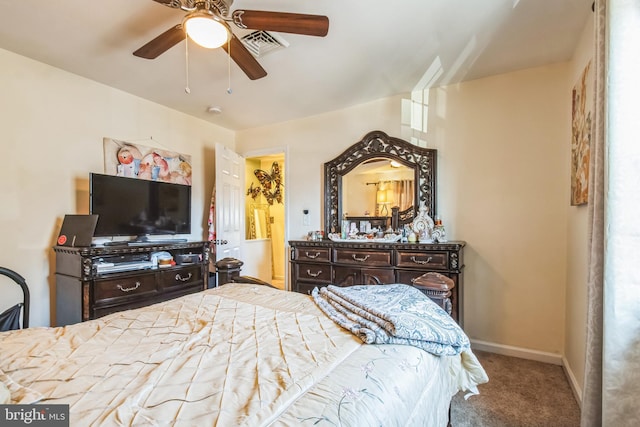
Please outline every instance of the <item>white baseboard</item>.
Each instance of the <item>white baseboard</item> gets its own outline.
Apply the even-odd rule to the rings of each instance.
[[[569,364],[565,357],[562,358],[563,363],[562,365],[575,398],[581,408],[582,406],[582,390],[579,386],[575,377],[575,376],[570,368]]]
[[[563,356],[559,354],[544,352],[523,348],[492,343],[478,340],[471,340],[471,348],[475,350],[485,351],[498,354],[515,357],[547,363],[563,366]]]

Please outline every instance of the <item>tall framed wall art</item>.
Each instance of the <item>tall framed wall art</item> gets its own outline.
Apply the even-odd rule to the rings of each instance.
[[[591,69],[591,61],[589,61],[585,67],[578,81],[572,91],[572,128],[571,151],[571,205],[575,206],[587,204],[588,200],[589,189],[588,185],[589,181],[590,146],[592,131],[593,89],[594,84]]]

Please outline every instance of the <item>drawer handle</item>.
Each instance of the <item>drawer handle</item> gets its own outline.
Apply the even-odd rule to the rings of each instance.
[[[128,292],[133,291],[137,289],[141,286],[141,284],[138,280],[135,284],[135,286],[128,288],[126,288],[119,284],[117,286],[118,289],[123,292]]]
[[[307,270],[307,275],[315,278],[321,275],[322,274],[322,270],[320,270],[316,273],[312,273],[308,268]]]
[[[313,255],[308,252],[305,252],[305,256],[310,259],[315,259],[319,257],[321,253],[319,252],[317,252]]]
[[[433,258],[430,256],[425,260],[427,261],[417,260],[415,256],[412,256],[411,259],[414,263],[423,265],[428,264],[432,261]]]
[[[359,258],[355,255],[357,254],[352,254],[352,258],[356,261],[361,262],[365,262],[369,257],[369,255],[364,256],[364,258]]]
[[[192,277],[192,273],[189,273],[187,277],[186,278],[181,276],[178,272],[175,276],[175,280],[185,282],[191,279]]]

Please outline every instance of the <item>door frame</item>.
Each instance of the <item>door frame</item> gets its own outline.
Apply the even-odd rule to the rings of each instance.
[[[282,154],[284,157],[284,182],[285,186],[284,197],[284,223],[283,227],[284,233],[284,245],[283,245],[285,253],[283,255],[284,262],[285,290],[290,290],[290,271],[288,263],[289,257],[289,248],[288,244],[290,232],[289,227],[290,218],[289,203],[289,191],[287,191],[287,184],[289,181],[289,151],[288,146],[277,146],[268,148],[256,150],[252,150],[245,152],[239,153],[245,160],[251,158],[262,157],[270,155]],[[244,215],[246,216],[246,211]]]

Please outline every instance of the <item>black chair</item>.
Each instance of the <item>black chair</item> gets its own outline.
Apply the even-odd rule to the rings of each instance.
[[[18,284],[21,288],[23,292],[23,302],[19,303],[0,314],[0,331],[4,331],[20,329],[20,324],[19,319],[21,310],[23,315],[22,322],[22,328],[28,328],[29,322],[29,309],[30,295],[28,287],[24,278],[14,271],[0,266],[0,274],[8,277]]]

